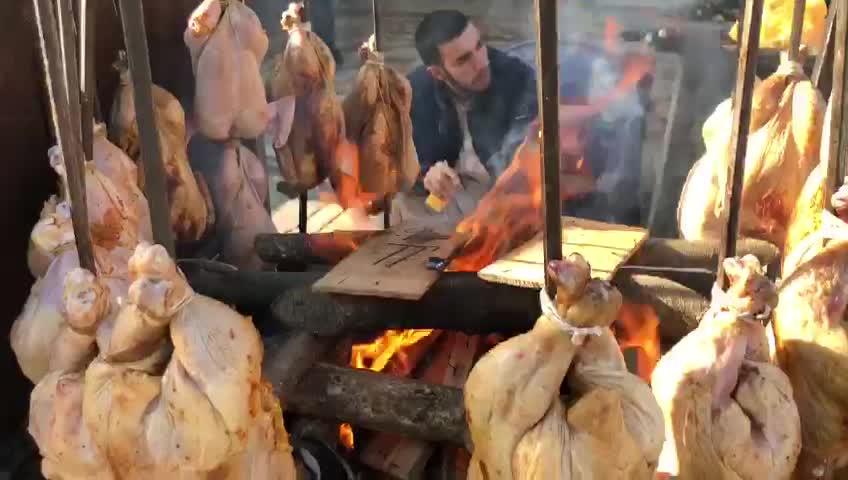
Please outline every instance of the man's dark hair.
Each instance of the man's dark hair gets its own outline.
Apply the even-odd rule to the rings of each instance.
[[[442,60],[440,55],[439,46],[456,38],[464,32],[470,22],[467,16],[456,10],[437,10],[428,14],[419,24],[415,33],[415,45],[423,63],[428,66],[441,64]]]

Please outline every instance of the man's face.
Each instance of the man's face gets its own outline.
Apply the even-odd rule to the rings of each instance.
[[[485,91],[491,83],[491,76],[487,49],[481,40],[479,31],[473,24],[469,23],[464,32],[456,38],[439,46],[442,62],[440,66],[433,66],[429,68],[431,74],[437,79],[447,83],[453,88],[461,93],[468,92],[476,93]]]

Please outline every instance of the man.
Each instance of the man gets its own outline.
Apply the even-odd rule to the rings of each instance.
[[[421,169],[421,177],[412,192],[399,194],[394,209],[395,221],[412,220],[454,224],[472,212],[477,203],[509,164],[515,151],[526,135],[531,122],[538,116],[535,71],[522,61],[484,44],[478,29],[464,14],[455,10],[438,10],[427,15],[420,23],[415,33],[415,44],[423,65],[408,75],[413,91],[411,116],[413,127],[413,137]],[[427,196],[439,198],[437,202],[427,202]]]

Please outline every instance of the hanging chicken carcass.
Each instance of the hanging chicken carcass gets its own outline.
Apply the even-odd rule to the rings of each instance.
[[[221,141],[231,138],[253,139],[259,136],[266,129],[270,115],[260,68],[269,45],[269,39],[254,11],[241,1],[205,0],[191,14],[184,35],[184,41],[190,51],[195,79],[195,90],[193,118],[199,131],[209,138]]]
[[[163,161],[168,195],[170,224],[178,242],[185,243],[200,240],[214,222],[214,210],[208,197],[205,180],[191,170],[186,151],[187,133],[185,112],[177,99],[171,93],[157,85],[152,85],[154,111]],[[120,85],[112,105],[109,138],[136,162],[137,170],[134,174],[139,187],[144,188],[144,173],[134,99],[134,93],[128,69],[126,56],[122,51],[115,65],[120,74]]]
[[[139,232],[139,240],[152,241],[152,228],[149,205],[148,201],[139,187],[139,170],[136,165],[123,151],[108,140],[105,124],[96,124],[93,133],[93,163],[97,170],[112,181],[126,203],[132,211],[137,212]]]
[[[149,478],[287,480],[296,478],[293,461],[279,403],[261,377],[262,343],[252,322],[218,301],[194,293],[163,247],[141,243],[127,264],[131,283],[126,301],[120,308],[107,335],[93,335],[91,327],[99,328],[105,320],[103,290],[95,288],[93,278],[77,273],[83,284],[68,292],[69,324],[85,323],[80,334],[97,343],[100,354],[87,368],[51,372],[36,385],[31,398],[29,429],[43,457],[42,472],[47,479],[136,479]]]
[[[44,273],[37,277],[22,311],[13,323],[10,335],[11,345],[23,373],[33,382],[37,382],[47,373],[69,362],[61,359],[68,356],[62,353],[68,348],[61,346],[69,342],[61,341],[62,337],[71,337],[68,341],[75,344],[76,340],[72,332],[65,332],[63,302],[63,296],[68,276],[79,264],[69,205],[65,202],[58,202],[51,217],[40,222],[33,231],[32,241],[50,262]],[[95,264],[102,282],[107,286],[113,302],[126,295],[128,287],[126,265],[132,249],[119,247],[108,250],[94,243]]]
[[[591,268],[579,254],[571,254],[567,260],[551,262],[549,273],[556,279],[558,288],[555,306],[543,296],[543,312],[530,332],[512,338],[496,346],[476,363],[465,385],[465,405],[473,449],[468,479],[614,479],[653,480],[664,438],[662,413],[647,384],[626,369],[622,354],[610,329],[622,303],[621,294],[606,282],[590,278]],[[560,398],[560,388],[565,378],[572,394],[579,398],[567,405]]]
[[[70,207],[67,202],[60,202],[58,196],[52,195],[44,205],[39,220],[33,228],[30,237],[27,259],[30,272],[36,279],[44,276],[53,260],[59,252],[61,246],[74,243],[73,230],[71,224],[71,216]]]
[[[270,131],[283,180],[290,195],[296,195],[317,186],[328,177],[339,171],[337,157],[339,145],[345,135],[344,112],[335,92],[335,61],[328,47],[303,21],[303,5],[292,3],[282,16],[281,26],[289,36],[283,53],[276,63],[271,87],[280,126],[272,126]],[[287,139],[281,135],[288,130]]]
[[[660,470],[683,479],[751,480],[767,479],[778,480],[791,478],[801,447],[801,426],[789,379],[777,366],[771,363],[766,331],[762,321],[769,317],[778,300],[776,287],[764,274],[757,257],[727,258],[723,264],[730,283],[726,293],[714,288],[711,307],[699,325],[661,358],[652,375],[653,392],[665,415],[666,443],[660,463]]]
[[[801,419],[802,437],[802,452],[798,462],[796,478],[803,479],[826,478],[844,478],[840,476],[829,477],[834,471],[848,467],[848,384],[844,375],[848,374],[848,329],[845,324],[848,311],[848,226],[843,219],[848,217],[848,188],[844,186],[834,195],[832,201],[839,218],[826,211],[817,214],[819,228],[800,242],[791,253],[786,263],[793,271],[783,277],[773,327],[777,360],[790,379]]]
[[[221,260],[246,269],[262,269],[265,265],[255,252],[254,244],[256,235],[263,233],[275,233],[276,229],[264,204],[268,189],[268,179],[263,166],[251,151],[236,140],[221,142],[212,141],[196,133],[190,140],[188,149],[193,167],[203,174],[209,181],[210,191],[217,217],[215,235],[221,250]]]
[[[357,165],[342,166],[342,175],[346,175],[356,189],[355,197],[351,198],[344,194],[339,195],[343,207],[351,207],[351,201],[359,200],[367,205],[372,213],[384,209],[383,200],[386,196],[392,197],[395,193],[409,190],[414,184],[420,171],[416,150],[412,137],[411,111],[412,91],[409,81],[395,70],[385,65],[383,53],[376,50],[374,35],[360,49],[360,55],[364,62],[359,71],[352,90],[343,102],[347,140],[358,147]]]
[[[817,163],[825,107],[822,97],[810,80],[805,77],[799,64],[784,59],[777,72],[755,86],[745,164],[740,215],[740,235],[766,240],[782,248],[786,239],[790,219],[805,180]],[[679,229],[683,238],[691,240],[718,238],[726,188],[731,188],[730,180],[725,178],[730,157],[730,131],[726,127],[732,123],[731,98],[720,104],[705,124],[702,132],[707,149],[704,155],[692,168],[683,187],[677,211]]]

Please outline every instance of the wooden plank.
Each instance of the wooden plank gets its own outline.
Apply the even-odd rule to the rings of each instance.
[[[446,257],[455,249],[449,232],[436,230],[432,228],[412,225],[400,225],[391,229],[378,233],[335,267],[324,277],[313,285],[313,290],[317,292],[372,296],[413,300],[419,300],[435,281],[438,277],[438,272],[428,269],[427,262],[431,256]]]
[[[370,467],[387,474],[393,479],[416,480],[423,478],[425,466],[438,446],[431,443],[394,434],[378,433],[364,448],[358,459]],[[470,336],[457,332],[450,332],[446,336],[433,361],[427,368],[421,379],[431,383],[457,387],[464,386],[482,342],[480,336]]]
[[[594,277],[610,281],[621,265],[625,264],[648,239],[648,232],[644,228],[612,224],[571,217],[563,217],[562,242],[562,254],[566,256],[572,253],[579,253],[591,264]],[[541,288],[544,284],[544,255],[541,234],[514,250],[504,257],[481,270],[478,274],[483,280],[526,288]]]

